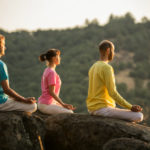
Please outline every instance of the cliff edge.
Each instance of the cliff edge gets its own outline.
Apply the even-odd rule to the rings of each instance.
[[[38,112],[31,115],[26,113],[18,112],[0,112],[0,150],[150,150],[150,127],[128,122],[121,120],[96,116],[92,116],[87,114],[65,114],[49,115],[44,115]]]

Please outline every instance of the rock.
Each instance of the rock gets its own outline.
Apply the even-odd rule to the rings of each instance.
[[[127,150],[150,150],[150,127],[115,119],[93,116],[86,114],[69,114],[49,115],[44,115],[38,112],[31,115],[20,112],[0,112],[0,150]]]
[[[130,150],[149,150],[150,148],[150,144],[147,143],[140,140],[139,140],[132,138],[119,138],[111,140],[110,141],[106,143],[103,147],[103,150],[127,150],[125,149]]]
[[[59,115],[54,115],[49,117],[46,121],[46,127],[47,131],[45,137],[45,143],[46,149],[50,149],[52,145],[53,146],[55,150],[107,150],[106,147],[110,148],[111,143],[114,143],[114,141],[110,142],[110,141],[114,139],[125,138],[129,139],[132,142],[128,143],[127,141],[122,150],[126,150],[125,146],[126,147],[130,147],[131,143],[136,143],[138,139],[139,143],[138,146],[141,147],[142,143],[146,145],[147,144],[144,149],[144,145],[141,150],[147,150],[148,149],[150,150],[150,146],[148,143],[150,143],[150,128],[145,126],[140,125],[133,123],[128,122],[121,120],[114,119],[101,117],[97,116],[93,116],[82,114],[61,114]],[[118,143],[117,139],[116,142],[117,144],[115,149],[112,150],[119,150],[121,149],[117,149],[117,145],[122,145],[122,142]],[[136,150],[137,146],[134,146],[132,150]],[[108,141],[109,143],[107,144]]]
[[[44,122],[42,119],[35,116],[31,116],[30,114],[26,114],[21,112],[0,112],[0,150],[41,150],[41,149],[38,135],[43,136],[43,130],[45,131],[43,126],[43,122]]]

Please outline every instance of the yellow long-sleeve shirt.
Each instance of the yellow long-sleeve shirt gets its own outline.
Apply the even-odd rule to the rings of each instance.
[[[108,106],[115,107],[116,106],[115,102],[121,106],[127,108],[127,109],[131,109],[132,105],[129,103],[122,97],[120,95],[117,91],[116,89],[114,73],[112,66],[111,66],[107,63],[102,61],[98,61],[94,64],[93,64],[89,71],[89,81],[88,96],[86,100],[88,110],[90,111],[94,111],[99,109],[101,108],[108,107]]]

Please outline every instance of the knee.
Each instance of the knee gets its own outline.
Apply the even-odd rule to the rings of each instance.
[[[139,112],[138,111],[135,121],[137,122],[139,122],[143,121],[143,113]]]
[[[61,109],[61,111],[58,112],[60,113],[66,113],[70,114],[74,113],[72,110],[64,108],[65,109]]]
[[[71,110],[69,110],[69,113],[75,113]]]
[[[65,108],[65,109],[62,110],[57,113],[66,113],[70,114],[75,113],[73,111]]]
[[[28,108],[28,112],[32,113],[36,111],[37,109],[37,104],[35,102],[34,104],[30,104]]]
[[[46,105],[38,103],[37,106],[37,108],[40,112],[45,113],[45,110],[47,110],[46,107]]]

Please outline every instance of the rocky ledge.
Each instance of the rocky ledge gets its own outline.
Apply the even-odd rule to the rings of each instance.
[[[87,114],[69,114],[49,115],[44,115],[38,112],[31,114],[33,115],[20,112],[0,112],[0,150],[150,150],[150,127],[115,119],[96,116],[92,116]]]

